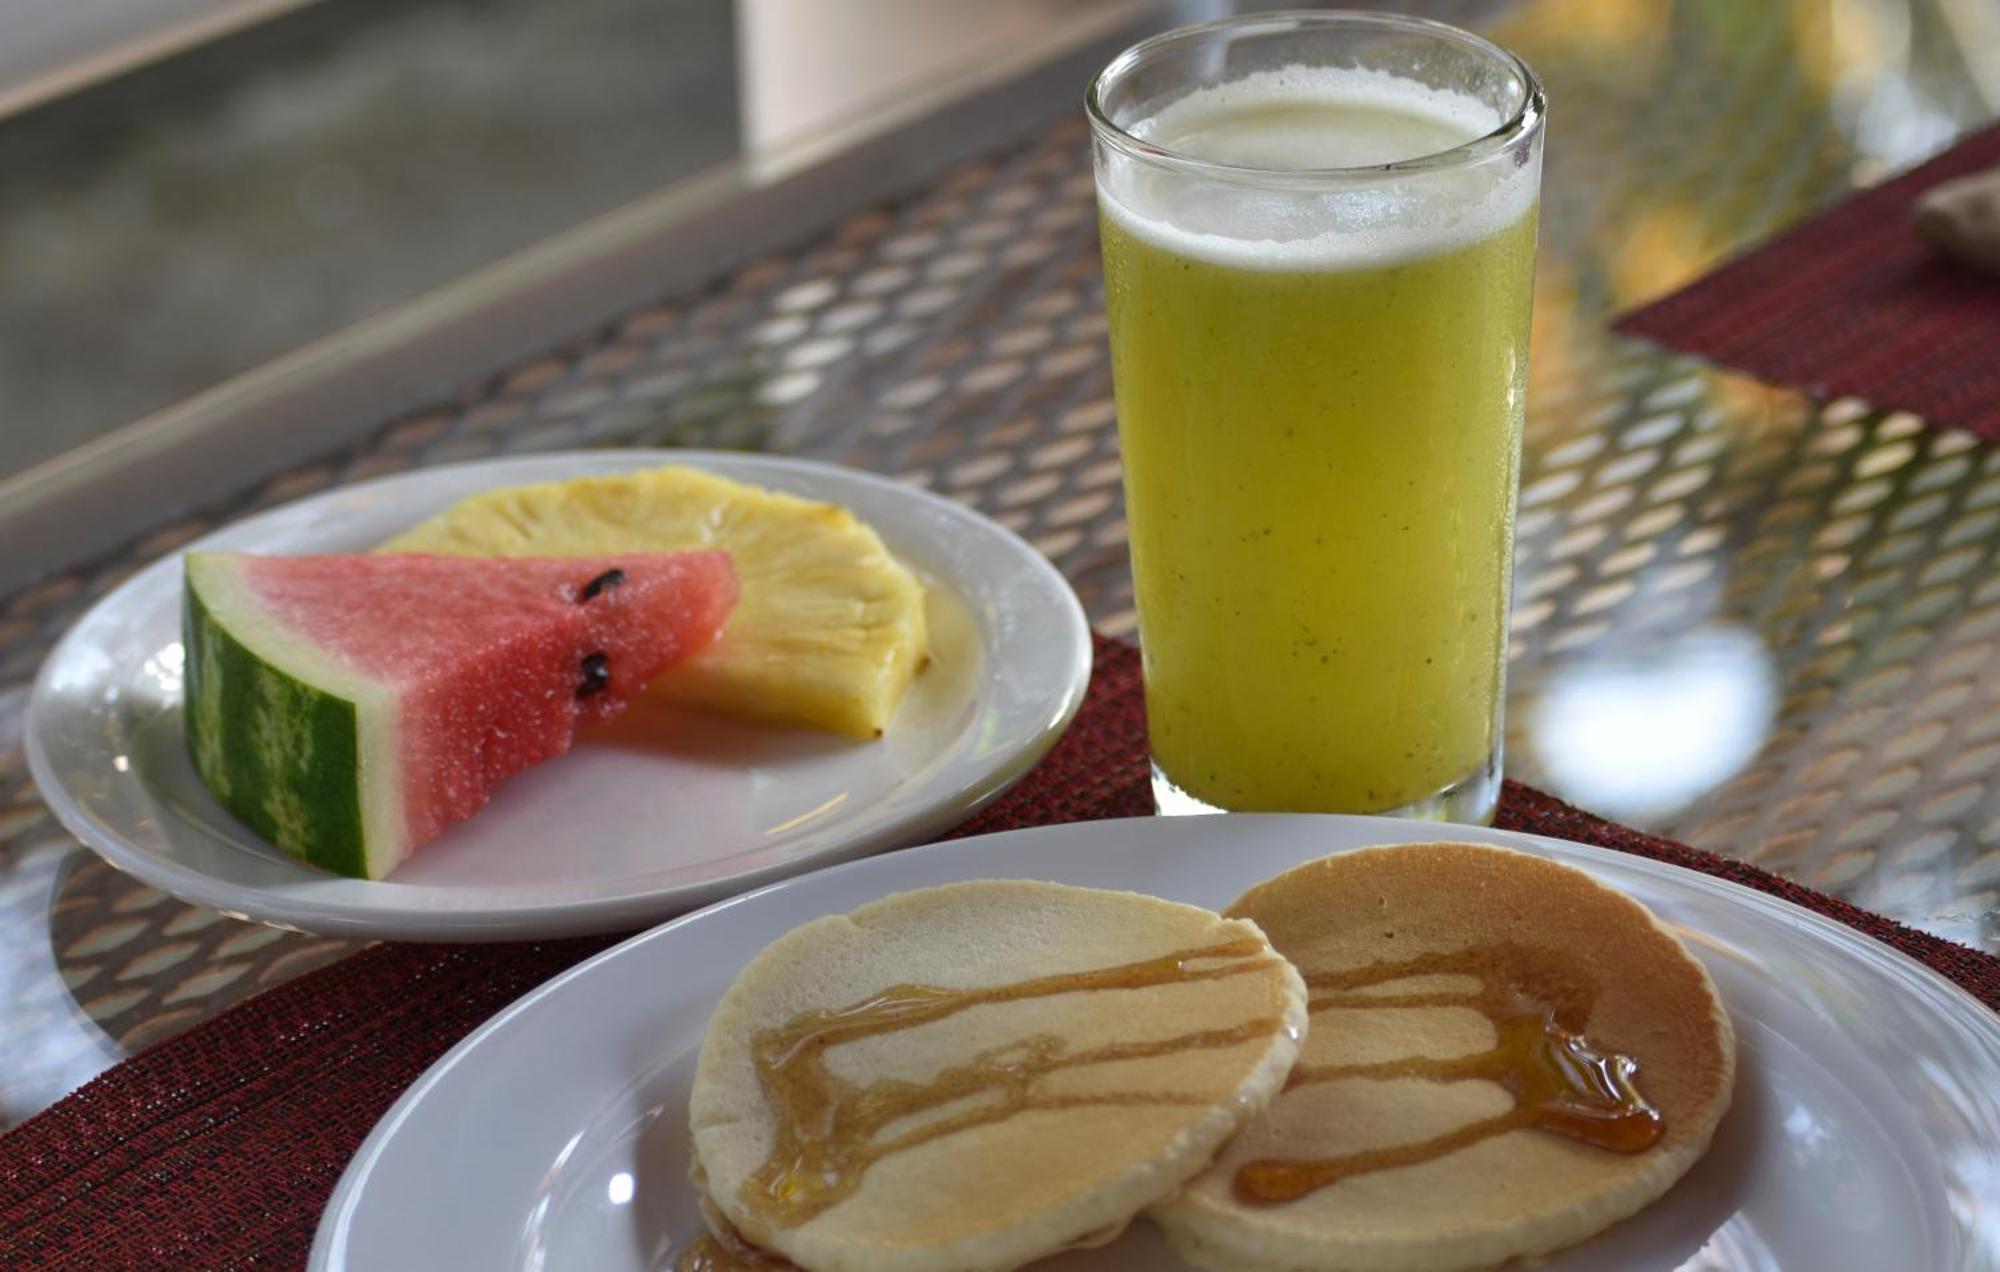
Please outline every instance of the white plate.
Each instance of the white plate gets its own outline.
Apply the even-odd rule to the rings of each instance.
[[[790,927],[904,889],[980,877],[1027,877],[1148,892],[1210,906],[1225,905],[1251,884],[1308,859],[1373,843],[1436,839],[1438,825],[1382,819],[1277,815],[1111,821],[983,836],[816,872],[692,914],[597,956],[523,998],[445,1055],[393,1106],[348,1167],[319,1226],[309,1266],[316,1272],[662,1272],[700,1228],[688,1172],[686,1105],[695,1057],[714,1003],[748,958]],[[1606,1234],[1540,1265],[1546,1269],[1932,1271],[2000,1267],[2000,1017],[1905,956],[1805,910],[1700,873],[1562,841],[1452,826],[1449,835],[1517,847],[1583,868],[1673,922],[1722,989],[1740,1044],[1737,1094],[1711,1151],[1665,1199]],[[1109,1248],[1060,1256],[1037,1267],[1145,1272],[1183,1267],[1151,1227],[1139,1224]]]
[[[632,729],[623,721],[582,737],[573,752],[505,782],[485,810],[423,847],[386,881],[342,879],[295,862],[231,818],[206,794],[185,754],[182,736],[181,562],[177,554],[138,573],[89,612],[49,655],[30,698],[26,742],[32,773],[50,807],[71,831],[115,865],[181,898],[267,923],[348,937],[457,940],[536,938],[631,929],[811,866],[924,840],[964,817],[1021,776],[1064,730],[1080,703],[1090,670],[1089,632],[1078,601],[1056,569],[1018,537],[961,506],[883,477],[794,459],[702,452],[611,451],[533,456],[437,468],[345,488],[246,519],[191,546],[294,555],[362,551],[468,495],[499,486],[679,463],[850,507],[930,585],[931,659],[882,740],[866,743],[689,713],[682,727]]]

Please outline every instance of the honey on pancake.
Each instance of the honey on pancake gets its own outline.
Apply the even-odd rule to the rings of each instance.
[[[1038,1034],[979,1054],[925,1082],[885,1080],[862,1084],[837,1077],[827,1067],[826,1052],[841,1043],[924,1025],[981,1005],[1095,991],[1129,990],[1238,976],[1278,964],[1261,939],[1245,938],[1123,965],[970,990],[899,984],[850,1006],[804,1012],[783,1025],[758,1032],[752,1047],[759,1083],[777,1121],[770,1155],[744,1184],[742,1202],[767,1222],[788,1228],[807,1221],[855,1192],[869,1166],[887,1156],[973,1127],[998,1122],[1023,1111],[1110,1105],[1210,1104],[1213,1097],[1190,1093],[1130,1091],[1059,1095],[1036,1091],[1037,1080],[1059,1070],[1241,1045],[1271,1036],[1284,1026],[1278,1017],[1261,1017],[1230,1028],[1198,1031],[1153,1041],[1109,1044],[1071,1053],[1062,1038]],[[898,1121],[965,1102],[970,1106],[891,1136],[883,1133]],[[730,1263],[683,1264],[684,1268],[729,1268]]]
[[[1308,1002],[1311,1013],[1338,1007],[1401,1008],[1463,1007],[1477,1011],[1494,1025],[1498,1041],[1489,1051],[1441,1059],[1421,1057],[1355,1065],[1298,1065],[1289,1086],[1345,1079],[1487,1080],[1506,1088],[1516,1099],[1513,1109],[1426,1140],[1322,1159],[1273,1159],[1248,1162],[1237,1171],[1233,1184],[1238,1197],[1253,1203],[1287,1203],[1355,1175],[1430,1161],[1513,1129],[1540,1128],[1610,1152],[1637,1153],[1653,1146],[1663,1134],[1663,1119],[1635,1087],[1636,1059],[1595,1045],[1583,1034],[1596,994],[1595,985],[1555,952],[1505,944],[1305,976],[1309,990],[1326,992]],[[1372,994],[1359,992],[1410,978],[1459,975],[1480,981],[1478,990]]]
[[[797,1272],[796,1265],[780,1257],[757,1249],[739,1240],[723,1240],[711,1234],[705,1234],[682,1254],[676,1265],[677,1272],[791,1272]]]

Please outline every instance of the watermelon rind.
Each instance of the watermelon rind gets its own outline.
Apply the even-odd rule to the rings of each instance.
[[[386,874],[405,854],[405,818],[395,766],[397,706],[393,690],[332,659],[310,641],[282,627],[259,601],[243,574],[243,558],[228,554],[190,553],[185,559],[186,733],[189,754],[206,787],[231,814],[284,851],[337,874],[374,879]]]

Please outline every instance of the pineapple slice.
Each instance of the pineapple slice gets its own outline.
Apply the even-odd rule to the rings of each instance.
[[[923,588],[911,572],[893,559],[876,533],[845,508],[778,493],[692,469],[670,468],[503,488],[469,497],[382,545],[380,551],[480,555],[599,555],[619,552],[719,548],[729,552],[739,580],[740,600],[718,642],[653,683],[647,692],[677,702],[763,720],[808,726],[858,738],[879,738],[927,655]]]

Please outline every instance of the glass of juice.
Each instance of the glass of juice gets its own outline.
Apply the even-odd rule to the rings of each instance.
[[[1089,92],[1114,378],[1158,808],[1162,811],[1330,811],[1489,821],[1499,790],[1503,682],[1545,104],[1538,81],[1520,60],[1477,36],[1439,23],[1385,14],[1319,12],[1245,16],[1171,32],[1132,47],[1098,75]]]

